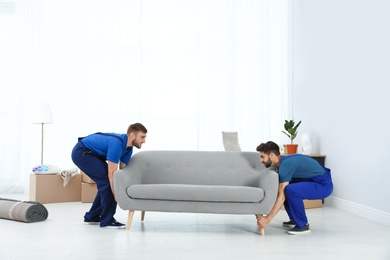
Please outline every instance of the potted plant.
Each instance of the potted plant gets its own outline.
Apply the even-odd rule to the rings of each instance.
[[[286,144],[285,146],[287,150],[287,154],[293,154],[297,153],[297,149],[298,145],[297,144],[293,144],[293,141],[297,136],[298,131],[297,130],[299,126],[301,123],[301,121],[299,121],[295,126],[295,124],[294,120],[285,120],[284,127],[285,131],[281,131],[288,136],[291,142],[290,144]]]

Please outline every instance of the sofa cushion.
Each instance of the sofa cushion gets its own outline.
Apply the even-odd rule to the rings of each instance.
[[[263,189],[259,188],[243,186],[233,186],[211,185],[198,185],[176,184],[136,184],[138,185],[133,185],[127,188],[127,193],[130,198],[135,199],[161,200],[184,201],[195,201],[218,202],[248,202],[259,203],[264,197],[264,193]]]

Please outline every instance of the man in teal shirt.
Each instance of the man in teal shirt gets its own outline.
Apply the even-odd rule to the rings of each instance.
[[[333,185],[330,170],[322,166],[315,160],[305,155],[300,154],[281,156],[279,146],[270,140],[269,142],[260,144],[256,149],[260,154],[261,161],[267,168],[272,166],[275,167],[279,175],[279,185],[278,194],[274,205],[269,214],[265,217],[257,217],[259,229],[265,228],[281,208],[283,204],[290,219],[288,222],[283,222],[283,226],[293,228],[286,232],[292,234],[302,234],[310,232],[310,228],[304,206],[303,199],[323,199],[329,196],[333,190]]]

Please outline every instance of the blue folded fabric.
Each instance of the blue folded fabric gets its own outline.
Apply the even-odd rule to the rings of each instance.
[[[38,165],[32,168],[33,173],[38,174],[57,174],[61,171],[59,167],[53,165],[41,164],[42,165]]]

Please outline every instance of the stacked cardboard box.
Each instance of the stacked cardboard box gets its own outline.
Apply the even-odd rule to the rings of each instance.
[[[81,189],[81,202],[86,203],[88,203],[93,202],[97,193],[97,186],[95,182],[87,175],[83,172],[81,171],[82,178]]]
[[[318,200],[303,200],[305,209],[315,208],[319,208],[322,207],[323,203],[324,202],[320,199]],[[285,210],[284,205],[283,205],[281,209]]]
[[[30,187],[29,200],[33,201],[37,201],[41,203],[49,203],[68,202],[81,201],[81,174],[77,174],[71,178],[65,187],[63,179],[60,174],[30,174]]]
[[[322,207],[323,202],[320,198],[319,200],[303,200],[305,208],[307,209],[310,208],[317,208]]]

